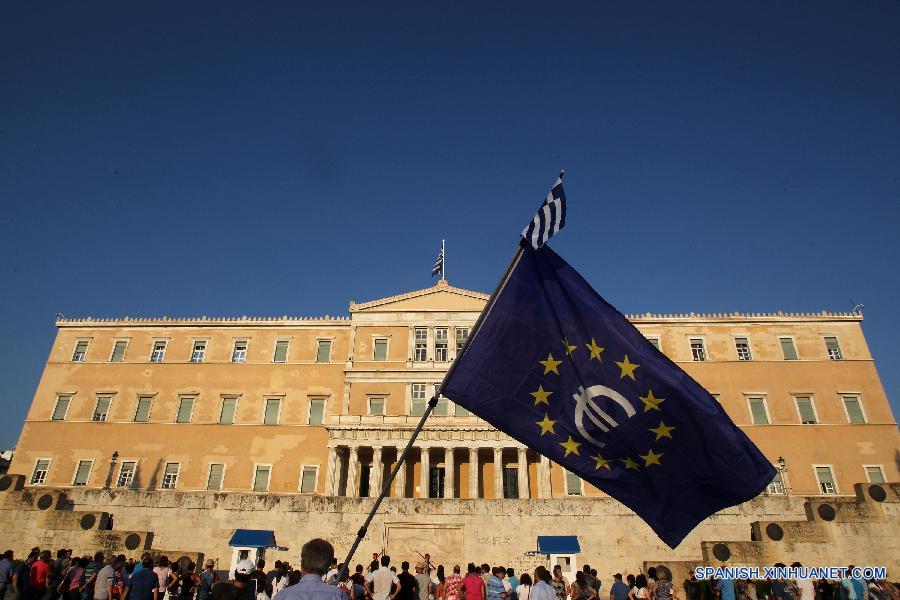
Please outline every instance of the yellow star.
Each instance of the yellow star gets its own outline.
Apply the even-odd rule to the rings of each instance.
[[[546,412],[543,421],[535,423],[541,428],[541,437],[546,433],[550,433],[555,434],[554,427],[556,420],[550,420]]]
[[[626,354],[622,362],[615,361],[621,370],[620,379],[627,376],[634,380],[635,380],[634,373],[635,369],[639,367],[639,365],[631,363],[629,361],[627,354]]]
[[[660,459],[664,453],[656,454],[650,448],[647,455],[639,455],[644,461],[644,466],[647,467],[654,464],[660,465]]]
[[[564,338],[562,341],[567,355],[571,356],[573,351],[578,348],[577,347],[577,346],[569,344],[567,338]]]
[[[559,444],[564,447],[566,451],[565,454],[566,457],[571,453],[581,456],[578,449],[582,443],[575,442],[570,434],[567,441]]]
[[[549,405],[548,397],[554,392],[550,391],[545,391],[541,385],[538,390],[529,394],[534,397],[534,406],[541,403]]]
[[[551,352],[547,359],[542,361],[537,361],[544,366],[544,375],[553,372],[559,375],[558,366],[562,361],[555,360]]]
[[[595,359],[602,363],[602,358],[601,353],[606,349],[598,346],[593,337],[590,344],[585,344],[585,345],[590,353],[589,359]]]
[[[665,400],[662,398],[655,398],[652,392],[652,390],[648,390],[648,393],[646,397],[638,397],[644,404],[644,412],[647,412],[651,410],[655,410],[660,411],[659,404]]]
[[[666,426],[662,419],[658,428],[651,428],[650,431],[656,433],[656,440],[654,441],[659,441],[663,437],[667,437],[672,439],[671,431],[676,428],[671,426]]]
[[[596,470],[603,468],[611,469],[609,461],[598,454],[598,455],[592,457],[596,464],[595,469]]]
[[[624,458],[626,459],[621,459],[626,469],[630,469],[639,470],[639,465],[629,457]]]

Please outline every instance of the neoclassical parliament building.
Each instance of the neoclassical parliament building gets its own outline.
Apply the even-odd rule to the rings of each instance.
[[[239,497],[244,508],[266,500],[271,514],[290,514],[283,501],[308,512],[341,510],[362,516],[386,479],[439,381],[463,345],[488,296],[455,287],[443,280],[433,287],[363,303],[350,302],[349,317],[129,318],[59,318],[58,332],[21,433],[9,473],[22,475],[22,492],[54,489],[87,506],[122,503],[180,507],[190,502],[198,511],[222,509],[225,497]],[[896,506],[898,429],[861,328],[860,313],[629,315],[630,322],[656,346],[711,392],[779,471],[760,504],[769,510],[738,518],[731,529],[692,533],[693,555],[704,556],[697,544],[712,536],[731,535],[735,542],[774,543],[747,521],[772,522],[780,512],[800,522],[814,506],[852,502],[874,504],[866,495],[872,483],[887,492],[879,507]],[[598,509],[615,520],[629,513],[599,491],[442,397],[415,446],[415,452],[392,486],[386,516],[372,548],[389,545],[389,528],[418,527],[411,539],[434,539],[461,552],[478,516],[479,509],[504,514],[519,505],[534,515],[581,515],[583,524]],[[505,547],[517,557],[536,545],[527,528],[518,540],[506,524],[481,543]],[[125,505],[107,511],[116,514],[116,527],[146,525]],[[348,545],[359,523],[349,520],[334,528],[338,545]],[[157,530],[156,541],[185,549],[185,543]],[[566,519],[554,521],[550,533],[564,533]],[[473,499],[503,500],[506,504],[464,503]],[[433,517],[422,517],[417,506],[427,506]],[[582,539],[582,552],[594,547],[591,539]],[[297,538],[310,527],[296,525]],[[895,522],[898,512],[881,512]],[[597,539],[616,528],[608,524]],[[421,505],[407,499],[433,499]],[[254,523],[265,524],[265,510]],[[303,539],[289,539],[298,550]]]

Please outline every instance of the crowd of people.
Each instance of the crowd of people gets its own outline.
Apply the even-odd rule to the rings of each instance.
[[[230,578],[220,578],[215,561],[207,561],[200,572],[194,563],[170,562],[166,556],[155,557],[145,552],[138,561],[119,555],[74,556],[71,550],[57,550],[55,560],[50,551],[33,548],[25,560],[16,560],[11,550],[0,556],[0,600],[42,600],[607,600],[661,600],[900,600],[900,587],[885,581],[865,581],[848,576],[840,581],[818,580],[699,580],[692,576],[677,587],[668,568],[661,566],[636,574],[613,573],[607,593],[596,570],[585,564],[569,582],[558,565],[551,570],[543,566],[518,574],[514,568],[470,563],[465,568],[434,566],[427,559],[412,566],[404,560],[398,570],[388,555],[378,555],[367,568],[358,563],[351,573],[335,560],[332,544],[319,538],[307,542],[301,550],[299,570],[286,561],[275,561],[274,568],[267,571],[265,560],[238,562]]]

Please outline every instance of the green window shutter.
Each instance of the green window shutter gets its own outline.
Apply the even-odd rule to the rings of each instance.
[[[816,416],[812,404],[811,398],[807,397],[797,397],[796,400],[799,414],[800,414],[801,423],[806,424],[813,424],[817,423]]]
[[[848,415],[849,423],[854,424],[864,424],[865,420],[858,397],[846,396],[843,399]]]
[[[762,398],[750,398],[749,401],[751,409],[752,419],[753,424],[769,424],[769,421],[764,401]]]
[[[797,360],[798,356],[796,350],[793,339],[789,338],[780,338],[780,343],[783,354],[785,360]]]
[[[319,340],[317,346],[316,363],[326,363],[330,362],[330,358],[332,343],[330,340]]]
[[[94,413],[92,417],[92,420],[97,422],[106,421],[108,417],[109,410],[111,402],[111,398],[108,396],[98,397]]]
[[[582,486],[581,479],[575,474],[569,471],[566,471],[566,487],[567,495],[582,495]]]
[[[190,423],[194,400],[193,398],[181,398],[176,420],[177,423]]]
[[[447,416],[448,412],[448,399],[442,396],[438,398],[438,401],[432,413],[436,416]]]
[[[454,414],[459,417],[468,416],[471,414],[469,410],[457,404],[456,403],[454,410]]]
[[[268,491],[270,471],[270,466],[257,466],[254,477],[253,492],[264,492]]]
[[[387,361],[388,339],[376,339],[374,342],[374,361]]]
[[[135,422],[148,422],[152,404],[152,398],[147,397],[143,397],[138,399],[137,407],[134,419]]]
[[[288,352],[289,342],[285,340],[277,341],[276,344],[274,356],[274,362],[281,363],[286,362]]]
[[[325,401],[320,399],[310,400],[309,415],[308,425],[323,425]]]
[[[221,490],[222,488],[224,471],[225,464],[212,464],[210,465],[207,489],[210,490]]]
[[[55,421],[61,421],[65,419],[69,405],[71,401],[71,396],[58,396],[51,419]]]
[[[236,410],[236,398],[223,398],[219,422],[221,424],[233,424]]]
[[[87,483],[91,468],[92,462],[90,461],[79,461],[74,478],[73,485],[82,486],[86,485]]]
[[[110,362],[122,362],[124,358],[125,352],[127,345],[127,341],[116,341],[114,347]]]
[[[265,407],[263,423],[267,425],[276,425],[278,421],[280,406],[280,399],[270,399],[265,399]]]
[[[317,467],[304,467],[301,480],[301,493],[313,493],[316,491]]]

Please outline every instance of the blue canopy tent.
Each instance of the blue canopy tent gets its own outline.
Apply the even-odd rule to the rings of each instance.
[[[537,541],[538,553],[545,554],[575,554],[580,553],[580,545],[577,536],[538,536]]]
[[[230,547],[253,548],[278,548],[275,538],[274,531],[268,530],[260,530],[236,529],[228,544]]]

